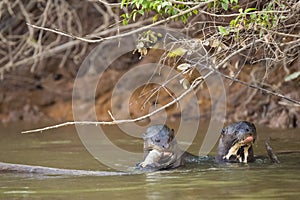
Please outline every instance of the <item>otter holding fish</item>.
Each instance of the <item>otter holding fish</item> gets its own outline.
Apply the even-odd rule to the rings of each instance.
[[[156,125],[148,128],[146,132],[142,136],[144,140],[144,161],[138,164],[139,169],[151,168],[156,170],[177,168],[185,163],[200,157],[191,154],[180,149],[175,138],[174,130],[165,125]],[[257,136],[256,129],[253,123],[245,121],[241,121],[229,125],[222,129],[216,156],[215,159],[218,163],[225,162],[231,162],[246,163],[255,161],[253,149],[253,145]]]
[[[227,126],[221,130],[221,136],[219,140],[219,143],[216,157],[215,157],[218,162],[239,162],[243,163],[252,162],[255,160],[254,157],[253,146],[252,146],[256,139],[257,134],[254,124],[246,121],[240,121]]]
[[[158,169],[156,170],[163,169],[169,169],[178,167],[184,164],[181,158],[184,152],[180,148],[177,143],[176,138],[175,140],[174,130],[165,125],[156,125],[148,128],[146,132],[141,136],[144,140],[144,160],[138,164],[138,168],[142,169],[145,168]]]

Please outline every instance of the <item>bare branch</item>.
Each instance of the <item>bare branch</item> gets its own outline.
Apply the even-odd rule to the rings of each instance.
[[[99,2],[103,4],[108,6],[117,7],[121,6],[121,3],[108,3],[107,1],[101,0],[97,0]],[[97,1],[95,0],[93,0],[95,1]]]
[[[215,1],[216,0],[210,0],[206,2],[202,2],[195,6],[191,8],[184,11],[179,12],[177,15],[174,15],[162,20],[156,22],[127,32],[112,36],[110,36],[98,39],[90,39],[73,35],[56,29],[53,29],[39,26],[31,24],[27,22],[26,24],[34,28],[51,32],[61,35],[69,37],[75,39],[85,42],[92,43],[97,43],[101,42],[105,40],[115,39],[127,36],[129,36],[135,33],[146,30],[152,27],[157,26],[172,20],[178,17],[191,12],[191,11],[196,10],[203,6]]]
[[[71,122],[67,122],[60,124],[43,128],[39,128],[39,129],[24,131],[20,133],[24,133],[22,134],[29,133],[40,132],[65,126],[72,125],[111,125],[136,122],[143,120],[156,114],[160,112],[170,106],[178,102],[179,101],[192,91],[199,85],[208,77],[213,74],[213,70],[204,76],[194,81],[192,85],[185,91],[179,96],[163,106],[143,116],[133,119],[129,119],[115,120],[106,122],[102,121],[103,122],[82,121],[78,122],[79,121]]]
[[[241,15],[240,13],[226,14],[218,14],[207,12],[203,10],[201,10],[202,13],[215,17],[221,18],[222,17],[226,17],[230,18],[239,16]],[[273,13],[289,13],[290,11],[291,10],[287,10],[281,11],[272,10],[270,11],[257,11],[246,13],[242,13],[246,15],[257,14]]]

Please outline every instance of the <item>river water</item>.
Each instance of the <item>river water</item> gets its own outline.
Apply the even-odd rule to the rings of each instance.
[[[0,199],[75,199],[101,199],[105,200],[124,199],[140,200],[181,199],[299,199],[300,195],[300,129],[276,130],[263,127],[258,127],[259,138],[254,148],[255,154],[266,155],[264,148],[264,139],[271,137],[270,142],[274,150],[279,153],[280,164],[272,164],[268,162],[263,162],[244,164],[217,165],[211,162],[205,162],[191,165],[174,170],[139,174],[118,175],[110,176],[63,176],[4,173],[0,173]],[[19,134],[23,130],[31,129],[33,125],[21,124],[0,125],[0,162],[34,165],[72,169],[115,171],[109,167],[99,162],[85,149],[78,136],[74,127],[66,127],[40,133],[30,134]],[[138,138],[133,139],[126,136],[120,138],[117,128],[106,128],[111,141],[115,141],[120,147],[132,151],[142,151],[142,140]],[[194,141],[188,151],[198,152],[200,135]],[[215,155],[215,147],[210,154]],[[203,134],[200,129],[199,135]],[[41,125],[34,125],[35,128]]]

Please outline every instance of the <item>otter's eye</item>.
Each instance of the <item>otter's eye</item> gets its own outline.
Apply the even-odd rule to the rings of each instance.
[[[159,143],[160,141],[160,139],[155,139],[155,142]]]
[[[225,129],[222,129],[221,132],[222,135],[226,134],[225,133]]]
[[[250,132],[251,131],[247,128],[246,127],[246,132]]]

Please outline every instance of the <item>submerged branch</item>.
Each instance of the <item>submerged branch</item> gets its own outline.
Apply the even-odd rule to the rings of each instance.
[[[5,173],[9,172],[14,173],[26,173],[42,175],[58,175],[79,176],[109,176],[124,175],[129,174],[131,173],[119,172],[99,171],[82,170],[66,169],[55,168],[38,166],[27,165],[19,164],[13,164],[0,162],[0,173]]]
[[[269,157],[272,163],[276,163],[279,164],[280,162],[277,156],[270,145],[268,141],[265,141],[265,147]]]

